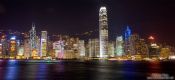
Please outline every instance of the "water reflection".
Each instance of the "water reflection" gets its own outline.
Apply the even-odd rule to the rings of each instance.
[[[48,68],[47,64],[39,64],[37,68],[38,68],[37,73],[36,77],[37,75],[37,79],[47,79],[47,75],[49,75],[47,73],[49,68]]]
[[[15,63],[17,63],[16,60],[8,60],[7,62],[5,75],[5,79],[8,80],[17,79],[18,75],[19,77],[18,73],[19,69],[18,71],[19,67],[20,66]]]
[[[64,62],[64,61],[56,63],[28,63],[24,61],[7,60],[5,61],[1,61],[0,64],[0,80],[2,79],[9,80],[22,80],[20,79],[27,80],[25,79],[34,80],[80,80],[129,80],[134,79],[132,80],[141,79],[147,79],[148,76],[152,76],[151,74],[153,73],[160,74],[164,73],[174,77],[174,70],[175,70],[173,66],[174,66],[175,62],[144,62],[140,61],[136,62],[130,61],[90,61],[86,62],[70,61]]]

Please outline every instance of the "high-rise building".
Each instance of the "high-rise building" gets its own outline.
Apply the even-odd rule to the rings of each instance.
[[[22,45],[18,47],[18,50],[17,55],[20,56],[24,56],[24,46]]]
[[[125,54],[128,54],[126,55],[130,54],[130,50],[129,49],[131,44],[129,40],[131,36],[131,30],[129,26],[127,26],[125,31],[124,32],[124,50]]]
[[[108,45],[108,51],[109,57],[115,57],[115,56],[114,52],[115,54],[114,42],[110,42]]]
[[[144,39],[141,39],[139,35],[138,34],[135,34],[131,35],[131,36],[129,40],[130,45],[129,46],[129,52],[131,56],[136,56],[133,58],[138,59],[139,59],[147,57],[148,53],[148,47]]]
[[[128,40],[131,35],[131,30],[129,26],[127,26],[125,31],[124,34],[124,39],[127,40]]]
[[[149,56],[150,58],[159,57],[160,53],[160,49],[161,49],[159,45],[155,43],[151,43],[151,45],[149,45]]]
[[[123,41],[124,43],[123,38],[122,36],[118,36],[116,39],[116,56],[120,56],[124,55],[124,51],[123,48],[124,50],[123,46]]]
[[[41,42],[40,40],[41,44],[40,49],[41,50],[40,53],[41,58],[42,56],[46,56],[47,52],[47,31],[41,31]]]
[[[99,39],[89,39],[88,44],[88,56],[91,57],[99,57]]]
[[[53,48],[55,51],[54,50],[55,56],[55,58],[63,59],[64,57],[64,43],[61,39],[60,41],[57,41],[53,43]]]
[[[85,57],[85,44],[84,40],[79,40],[79,53],[80,57]]]
[[[2,37],[1,41],[2,47],[2,57],[5,57],[7,55],[8,51],[7,47],[8,49],[7,43],[8,45],[6,38],[4,37],[6,36]]]
[[[100,44],[100,58],[104,58],[109,56],[108,53],[108,22],[107,15],[107,11],[106,6],[105,8],[104,6],[100,8],[99,13],[99,38],[100,42],[99,40]]]
[[[16,36],[12,36],[10,39],[9,46],[9,50],[10,56],[11,58],[15,58],[17,53],[17,47]]]
[[[29,39],[30,37],[30,57],[35,54],[31,54],[34,52],[34,53],[38,52],[36,48],[37,48],[37,38],[36,34],[35,25],[36,24],[32,23],[32,28],[29,32],[30,36]]]
[[[29,48],[31,48],[30,44],[30,40],[26,37],[26,39],[24,39],[24,56],[27,60],[30,56],[31,49]]]
[[[140,38],[138,34],[134,34],[130,36],[129,43],[129,47],[128,52],[132,55],[136,55],[137,54],[137,50],[136,47],[138,46]]]
[[[36,38],[36,50],[37,52],[36,57],[37,57],[41,56],[40,52],[41,54],[41,39],[38,35]]]
[[[1,59],[3,55],[2,52],[2,44],[0,42],[0,57]]]

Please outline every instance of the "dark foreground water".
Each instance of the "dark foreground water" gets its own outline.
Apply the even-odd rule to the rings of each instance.
[[[28,62],[24,61],[8,60],[0,60],[0,80],[4,80],[2,79],[9,80],[145,80],[150,78],[148,77],[155,77],[159,78],[163,76],[164,77],[170,77],[171,79],[175,77],[175,61],[154,62],[136,61],[138,62],[130,61],[69,61],[49,62]]]

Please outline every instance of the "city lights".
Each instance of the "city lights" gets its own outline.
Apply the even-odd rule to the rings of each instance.
[[[0,80],[147,80],[175,80],[175,35],[172,33],[175,33],[175,0],[1,0],[0,3]]]
[[[52,41],[50,39],[47,31],[41,31],[41,35],[36,34],[35,26],[36,25],[32,24],[32,28],[29,32],[28,34],[21,33],[20,37],[21,36],[25,38],[21,39],[18,39],[19,35],[13,34],[13,36],[9,35],[6,35],[6,37],[10,36],[10,39],[6,38],[1,38],[0,47],[0,58],[3,59],[23,59],[42,60],[46,60],[73,59],[83,59],[92,60],[96,59],[113,60],[125,61],[126,60],[131,60],[135,61],[140,60],[152,61],[157,60],[174,60],[174,55],[173,48],[170,46],[163,46],[159,43],[150,41],[156,39],[152,36],[151,36],[147,39],[150,39],[147,41],[139,36],[139,34],[133,34],[131,33],[132,29],[128,26],[125,28],[123,36],[118,36],[116,37],[116,41],[112,41],[108,40],[108,26],[106,22],[107,22],[107,12],[106,8],[102,7],[102,9],[100,9],[99,16],[99,38],[89,38],[88,40],[84,40],[77,37],[73,37],[68,35],[55,35]]]
[[[31,29],[27,31],[29,32],[8,31],[3,33],[2,31],[0,34],[1,35],[0,42],[0,58],[3,59],[14,59],[45,60],[62,60],[66,59],[70,60],[74,59],[89,60],[93,59],[116,60],[131,60],[135,61],[140,60],[165,60],[169,59],[170,60],[174,59],[175,52],[174,51],[175,48],[173,46],[165,45],[161,43],[155,41],[155,36],[151,35],[147,39],[141,38],[143,37],[136,33],[132,33],[133,31],[130,25],[124,26],[124,30],[121,32],[124,34],[116,35],[109,35],[108,28],[109,27],[107,10],[106,6],[101,6],[99,9],[99,29],[92,30],[83,32],[80,34],[76,33],[76,36],[72,35],[68,35],[56,34],[51,35],[47,30],[37,31],[37,26],[33,23],[32,22]],[[83,36],[89,36],[96,33],[94,32],[98,30],[98,37],[93,38],[89,38],[85,39],[79,37]],[[110,39],[111,36],[115,37],[115,40]]]

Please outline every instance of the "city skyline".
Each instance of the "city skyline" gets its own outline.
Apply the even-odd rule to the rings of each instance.
[[[175,64],[175,39],[174,34],[175,20],[175,6],[173,0],[1,0],[0,3],[0,76],[0,80],[24,80],[28,79],[34,80],[38,80],[42,79],[47,80],[150,80],[158,79],[167,80],[174,80],[175,76],[174,68]]]
[[[17,1],[10,1],[6,0],[8,1],[2,1],[0,5],[0,24],[1,28],[0,29],[6,29],[4,30],[10,29],[20,31],[28,31],[31,27],[31,22],[35,22],[36,26],[36,30],[40,31],[45,30],[46,30],[50,33],[47,34],[61,33],[59,34],[76,34],[76,33],[80,34],[89,31],[96,31],[98,34],[98,10],[102,5],[99,0],[95,1],[90,0],[86,1],[82,1],[78,0],[72,1],[65,0],[67,1],[58,1],[54,0],[50,1],[28,1],[26,2],[21,0]],[[112,0],[110,1],[105,1],[105,4],[108,9],[109,27],[109,38],[113,40],[115,40],[116,36],[118,36],[122,34],[123,30],[128,25],[132,28],[133,32],[134,33],[138,33],[142,37],[146,39],[147,39],[148,36],[153,35],[156,39],[157,41],[164,42],[171,44],[174,43],[175,39],[172,34],[173,32],[174,20],[173,10],[175,7],[171,1],[171,0],[167,1],[163,0],[157,1],[146,0],[140,1],[135,0],[131,1],[128,0],[124,1],[116,1]],[[99,36],[95,34],[91,34],[97,37]],[[79,32],[75,31],[78,29]]]

